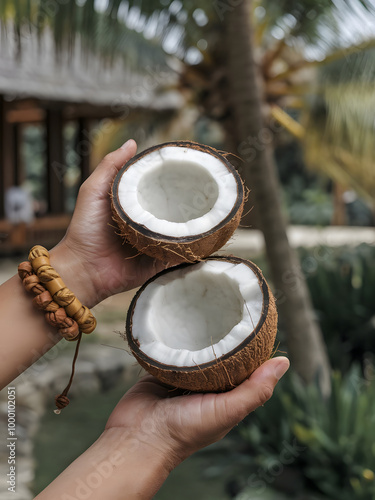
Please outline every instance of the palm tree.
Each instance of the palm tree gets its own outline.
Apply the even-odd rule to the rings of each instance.
[[[236,124],[237,141],[246,163],[243,171],[246,185],[254,188],[254,203],[257,208],[257,214],[265,239],[267,255],[278,297],[278,305],[287,329],[288,350],[295,370],[308,382],[318,377],[323,392],[329,393],[329,362],[321,332],[312,314],[313,310],[306,283],[301,272],[297,256],[289,244],[286,232],[286,224],[281,205],[280,192],[273,155],[273,151],[267,139],[261,143],[261,132],[268,130],[262,111],[263,95],[258,80],[257,68],[254,59],[251,19],[251,1],[243,1],[234,9],[229,12],[226,24],[226,38],[228,49],[229,82],[232,90],[231,94]],[[260,146],[254,151],[254,139],[260,141]],[[246,155],[245,146],[251,155]]]
[[[254,204],[257,210],[258,220],[265,238],[268,257],[279,299],[278,304],[287,328],[288,349],[295,369],[307,382],[319,376],[323,391],[329,391],[329,365],[321,333],[312,315],[311,303],[297,258],[287,242],[285,221],[282,214],[278,183],[271,144],[275,131],[271,118],[276,120],[309,146],[308,151],[322,151],[312,140],[308,140],[303,126],[291,118],[280,106],[285,104],[291,107],[301,106],[301,98],[311,87],[308,79],[316,81],[315,73],[311,70],[319,64],[324,68],[331,67],[334,62],[364,54],[365,50],[374,45],[374,38],[341,47],[342,41],[338,35],[330,40],[331,46],[319,60],[309,61],[304,53],[296,49],[291,42],[303,36],[307,47],[317,50],[316,41],[324,23],[321,19],[333,12],[331,2],[322,2],[314,6],[314,16],[309,15],[313,7],[307,2],[286,2],[292,13],[292,27],[283,31],[279,41],[270,49],[264,51],[263,57],[255,62],[255,50],[252,39],[253,17],[252,2],[222,2],[222,20],[225,27],[225,37],[219,27],[216,31],[215,49],[195,69],[186,68],[184,83],[197,82],[201,85],[201,99],[208,113],[220,119],[227,131],[227,141],[231,149],[246,161],[241,170],[248,187],[253,189]],[[267,29],[275,27],[275,19],[279,20],[286,16],[285,5],[269,1],[262,3],[275,8],[263,23],[258,24],[255,36],[260,32],[264,41]],[[341,91],[342,80],[338,79],[335,87]],[[333,27],[331,32],[336,35],[340,30]],[[317,125],[314,130],[325,130]],[[371,4],[368,8],[367,14],[371,13]]]
[[[317,146],[317,141],[308,140],[303,127],[283,111],[277,103],[293,96],[293,90],[301,94],[301,76],[297,85],[291,78],[318,63],[310,62],[301,57],[296,62],[296,57],[288,64],[288,52],[291,52],[285,36],[263,59],[262,74],[258,70],[254,58],[255,52],[252,37],[252,4],[244,1],[225,11],[224,22],[226,28],[224,42],[227,49],[227,77],[231,91],[228,95],[234,114],[224,111],[233,143],[245,162],[242,171],[247,185],[254,188],[254,203],[266,243],[267,254],[276,288],[280,295],[279,308],[287,327],[288,350],[296,370],[307,381],[319,376],[323,392],[328,390],[329,365],[321,333],[311,314],[311,303],[296,255],[289,246],[286,234],[286,225],[282,215],[278,184],[271,145],[273,132],[269,119],[274,117],[300,138],[304,138],[309,152],[316,151],[320,154],[322,148]],[[332,51],[323,58],[325,64],[360,54],[366,49],[374,45],[374,39]],[[294,18],[294,38],[301,30],[303,17],[308,13],[302,7]],[[345,172],[341,153],[341,165],[329,151],[325,139],[325,155],[330,157],[330,164],[336,165],[336,172]],[[347,133],[348,123],[354,123],[346,111],[349,107],[344,105],[341,128]],[[283,69],[275,72],[275,61],[284,54]],[[357,121],[353,143],[360,147]],[[368,120],[366,137],[371,137],[368,130],[373,130],[373,122]],[[354,164],[352,155],[344,167]],[[340,86],[339,98],[343,96],[342,83],[339,78]],[[316,29],[309,33],[310,42],[316,33]],[[264,109],[266,102],[270,107],[268,114]],[[331,6],[327,3],[321,7],[326,10]],[[342,131],[340,144],[346,136]],[[308,23],[307,28],[314,28],[313,23]],[[331,79],[331,94],[334,87]],[[315,126],[315,131],[324,130]],[[263,85],[258,82],[263,77]],[[310,32],[305,29],[304,36]],[[307,74],[311,79],[311,70]],[[316,137],[322,138],[322,132]],[[373,158],[374,149],[370,149]],[[360,130],[363,137],[363,126]]]

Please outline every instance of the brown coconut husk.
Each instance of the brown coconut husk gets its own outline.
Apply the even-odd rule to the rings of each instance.
[[[132,337],[132,322],[133,314],[138,298],[147,286],[160,276],[176,269],[195,264],[183,264],[163,271],[146,282],[137,293],[131,302],[127,316],[126,331],[127,338],[131,351],[143,368],[163,382],[173,387],[196,392],[223,392],[229,390],[238,385],[251,375],[257,368],[272,356],[273,348],[277,331],[277,311],[274,297],[260,270],[254,263],[235,257],[216,256],[206,259],[221,260],[238,264],[242,263],[250,267],[256,275],[263,294],[263,306],[260,319],[254,329],[244,341],[233,350],[210,362],[192,367],[180,367],[163,364],[151,358],[141,351],[138,340]]]
[[[172,265],[184,262],[194,262],[204,259],[221,248],[231,237],[238,226],[242,215],[245,199],[243,183],[238,173],[228,160],[214,148],[187,141],[176,141],[157,145],[146,150],[133,157],[118,173],[114,181],[111,192],[113,218],[118,226],[122,237],[140,252],[168,263]],[[121,177],[127,169],[142,157],[158,149],[169,146],[186,147],[211,154],[222,161],[235,178],[237,186],[237,200],[230,213],[216,226],[204,233],[187,237],[175,237],[163,235],[152,231],[132,220],[123,210],[118,199],[118,187]]]

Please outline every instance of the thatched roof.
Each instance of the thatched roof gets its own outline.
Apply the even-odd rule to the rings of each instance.
[[[38,42],[37,36],[25,35],[22,41],[22,51],[20,57],[16,57],[17,49],[14,38],[8,34],[4,35],[0,27],[0,94],[6,95],[12,99],[35,98],[39,99],[77,103],[86,103],[96,106],[103,106],[116,108],[126,105],[131,108],[168,109],[179,107],[181,103],[181,98],[177,92],[160,92],[161,87],[171,84],[174,78],[173,73],[164,69],[160,72],[150,68],[143,68],[142,73],[128,70],[120,60],[114,66],[105,68],[103,61],[96,57],[83,55],[82,51],[77,48],[73,54],[63,53],[57,58],[51,35],[47,31]]]

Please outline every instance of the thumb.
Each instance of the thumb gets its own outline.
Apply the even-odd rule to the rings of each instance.
[[[226,420],[228,426],[233,427],[250,413],[260,406],[266,403],[270,398],[277,383],[289,368],[289,360],[284,357],[277,357],[267,361],[262,365],[246,380],[236,388],[226,393],[219,395],[218,403],[222,405],[221,409],[223,420]]]
[[[136,152],[137,146],[136,142],[132,139],[130,139],[123,144],[120,148],[106,155],[96,168],[92,174],[87,180],[85,184],[89,184],[91,189],[99,188],[104,186],[108,187],[112,182],[115,176],[122,166],[133,157]]]

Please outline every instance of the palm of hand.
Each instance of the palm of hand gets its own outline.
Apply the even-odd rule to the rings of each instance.
[[[220,422],[218,418],[217,399],[219,395],[209,394],[174,395],[176,391],[170,389],[161,384],[158,380],[151,376],[147,376],[142,379],[124,396],[110,416],[106,428],[120,427],[130,431],[131,437],[143,444],[147,443],[161,452],[177,457],[181,460],[200,448],[208,445],[224,436],[230,428],[226,422]]]
[[[153,377],[147,376],[142,379],[129,391],[125,395],[112,413],[107,423],[106,429],[117,427],[122,428],[141,443],[145,443],[172,457],[177,457],[173,462],[178,463],[194,452],[224,437],[230,429],[240,421],[249,413],[267,401],[271,396],[275,385],[280,377],[286,370],[289,364],[287,359],[281,357],[269,360],[256,370],[249,379],[245,380],[241,385],[226,393],[216,394],[211,393],[205,394],[200,393],[174,396],[176,392],[167,388]]]
[[[136,146],[133,140],[127,148],[118,150],[106,156],[90,177],[81,187],[72,221],[64,241],[70,252],[76,255],[79,260],[83,262],[88,276],[92,276],[93,287],[98,295],[95,302],[125,290],[129,290],[143,283],[153,274],[164,267],[162,263],[144,255],[140,255],[129,245],[125,244],[116,232],[115,224],[112,219],[109,193],[111,185],[116,174],[123,164],[135,154]],[[86,223],[91,220],[91,224]]]

